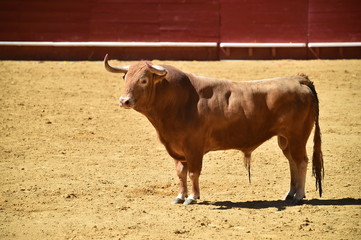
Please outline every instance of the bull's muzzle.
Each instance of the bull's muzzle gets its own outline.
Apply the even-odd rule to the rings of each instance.
[[[120,105],[121,107],[128,108],[132,108],[134,105],[134,100],[130,97],[120,97],[119,99]]]

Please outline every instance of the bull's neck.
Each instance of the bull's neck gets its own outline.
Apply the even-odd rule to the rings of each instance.
[[[191,108],[191,103],[190,98],[194,98],[196,94],[195,90],[193,90],[193,87],[188,79],[183,80],[185,81],[176,82],[164,79],[162,82],[155,84],[147,106],[145,108],[137,110],[146,116],[156,129],[166,126],[171,125],[175,121],[181,121],[184,115],[183,113],[188,109]]]

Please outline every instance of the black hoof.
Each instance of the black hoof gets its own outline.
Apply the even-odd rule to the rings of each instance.
[[[294,198],[292,201],[292,204],[295,205],[303,205],[304,203],[302,199],[298,199]]]
[[[287,201],[293,201],[293,199],[294,197],[290,195],[287,195],[285,199]]]

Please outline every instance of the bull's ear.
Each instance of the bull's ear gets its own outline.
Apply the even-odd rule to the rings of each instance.
[[[148,62],[146,62],[147,66],[148,66],[150,71],[155,74],[159,76],[165,76],[167,74],[167,70],[162,66],[158,65],[154,65]]]
[[[115,73],[127,73],[129,69],[129,66],[117,67],[110,66],[108,62],[108,55],[107,53],[104,59],[104,65],[107,71]]]

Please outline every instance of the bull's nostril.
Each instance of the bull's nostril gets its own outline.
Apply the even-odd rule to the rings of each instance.
[[[135,102],[131,99],[133,98],[127,97],[120,97],[119,101],[121,106],[128,108],[132,107],[134,103]]]

